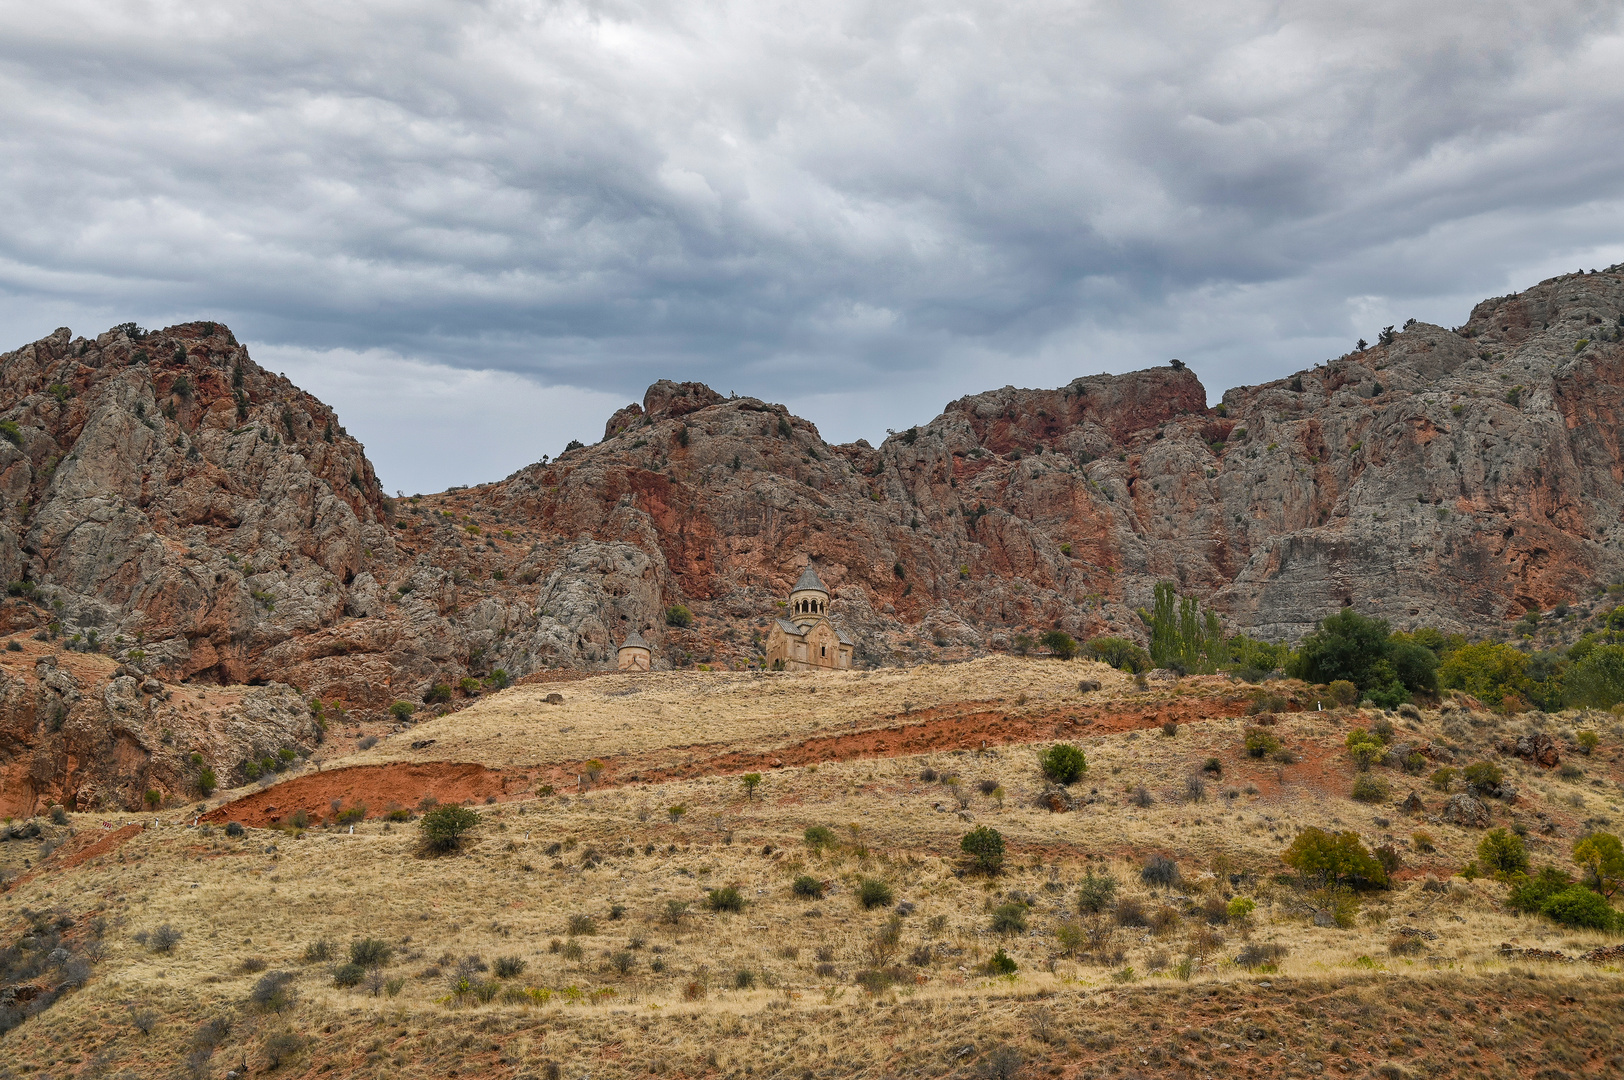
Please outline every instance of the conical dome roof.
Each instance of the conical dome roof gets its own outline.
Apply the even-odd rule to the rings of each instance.
[[[828,595],[828,590],[821,581],[810,563],[809,563],[800,575],[792,589],[792,593],[802,591],[816,591]]]
[[[621,648],[637,648],[650,649],[650,647],[637,631],[633,630],[624,641]]]

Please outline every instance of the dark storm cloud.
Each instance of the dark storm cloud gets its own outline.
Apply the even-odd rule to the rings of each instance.
[[[65,323],[90,333],[116,321],[223,318],[265,358],[336,404],[378,457],[385,481],[420,487],[488,477],[601,428],[601,409],[665,375],[790,402],[840,439],[925,419],[951,396],[1009,382],[1040,384],[1184,357],[1216,392],[1313,362],[1405,316],[1458,323],[1472,301],[1559,271],[1624,259],[1624,46],[1617,5],[1594,3],[778,3],[69,3],[0,6],[0,328],[13,345]],[[452,429],[501,397],[479,448]]]

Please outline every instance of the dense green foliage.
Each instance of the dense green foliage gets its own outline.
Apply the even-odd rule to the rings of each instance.
[[[1213,673],[1229,661],[1227,643],[1217,614],[1209,609],[1203,612],[1194,597],[1179,598],[1172,582],[1163,581],[1155,585],[1153,610],[1140,612],[1150,631],[1150,657],[1157,667],[1170,668],[1186,673]]]
[[[1002,868],[1005,852],[1005,844],[1002,836],[998,831],[986,826],[979,826],[962,836],[960,846],[962,851],[971,858],[976,869],[988,874],[996,874]]]
[[[1136,674],[1150,670],[1151,660],[1148,652],[1128,639],[1111,636],[1092,638],[1084,647],[1090,657],[1131,674]]]
[[[1357,833],[1350,831],[1334,833],[1309,826],[1299,834],[1281,857],[1283,862],[1306,878],[1319,881],[1326,885],[1347,884],[1386,885],[1388,877],[1380,861],[1365,848]]]
[[[1070,743],[1057,743],[1041,756],[1040,767],[1045,776],[1056,783],[1068,786],[1082,777],[1087,767],[1086,758],[1082,750]]]
[[[1340,679],[1353,683],[1364,697],[1383,707],[1392,707],[1409,700],[1412,693],[1436,690],[1438,654],[1409,635],[1394,635],[1384,620],[1366,617],[1349,607],[1320,622],[1285,666],[1288,674],[1310,682],[1327,684]]]
[[[443,853],[453,851],[460,847],[466,834],[479,824],[479,815],[471,809],[453,804],[443,804],[430,810],[420,819],[419,826],[426,845],[431,851]]]

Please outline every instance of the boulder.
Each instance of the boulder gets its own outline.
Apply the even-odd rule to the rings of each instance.
[[[1548,768],[1554,767],[1560,763],[1560,756],[1555,739],[1547,733],[1540,732],[1519,737],[1512,751],[1516,756]]]
[[[1401,811],[1408,814],[1419,814],[1425,812],[1425,804],[1416,791],[1411,790],[1406,797],[1398,806]]]
[[[1077,804],[1074,796],[1063,786],[1051,783],[1044,787],[1034,798],[1033,805],[1039,808],[1048,810],[1053,813],[1066,812],[1074,810]]]
[[[1462,793],[1452,796],[1447,802],[1442,812],[1443,820],[1464,827],[1485,828],[1490,824],[1490,814],[1487,806],[1473,795]]]

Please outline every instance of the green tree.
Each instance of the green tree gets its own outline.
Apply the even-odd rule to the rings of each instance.
[[[1365,883],[1384,886],[1387,882],[1387,875],[1380,862],[1365,847],[1356,833],[1349,831],[1334,833],[1310,826],[1299,834],[1281,857],[1283,862],[1306,878],[1319,881],[1328,886],[1344,883]]]
[[[1354,683],[1362,694],[1383,707],[1392,707],[1407,700],[1412,692],[1428,691],[1436,687],[1436,656],[1430,649],[1391,634],[1386,621],[1367,617],[1348,607],[1317,624],[1315,631],[1308,635],[1286,666],[1287,673],[1310,682],[1329,683],[1342,679]]]
[[[1604,896],[1611,897],[1624,883],[1624,846],[1616,835],[1605,833],[1592,833],[1576,842],[1573,849],[1573,860],[1587,871],[1589,879],[1586,883]]]
[[[667,607],[665,617],[667,625],[682,628],[688,628],[692,622],[692,614],[689,608],[681,604],[676,604]]]
[[[1607,709],[1624,702],[1624,645],[1595,645],[1566,671],[1564,682],[1564,697],[1568,704],[1580,707]],[[1624,610],[1621,606],[1614,614]]]
[[[1188,673],[1212,673],[1229,660],[1227,645],[1218,615],[1210,610],[1203,611],[1195,597],[1179,598],[1173,582],[1163,581],[1155,585],[1152,611],[1139,613],[1150,629],[1150,657],[1156,666],[1176,669]]]
[[[1527,656],[1511,646],[1493,642],[1477,642],[1454,650],[1438,669],[1438,683],[1443,688],[1461,690],[1491,705],[1499,705],[1507,692],[1519,689],[1523,685]]]
[[[1484,835],[1477,848],[1479,863],[1484,870],[1498,880],[1507,880],[1513,873],[1526,873],[1529,867],[1529,859],[1525,844],[1520,837],[1504,828],[1497,828]]]
[[[426,812],[418,823],[426,846],[432,851],[442,853],[454,851],[461,847],[466,835],[480,823],[479,815],[471,809],[454,804],[442,804]]]
[[[212,768],[205,767],[199,771],[197,778],[197,787],[202,796],[207,797],[213,794],[218,787],[217,776]]]
[[[1090,656],[1113,667],[1131,674],[1136,674],[1150,670],[1152,661],[1149,654],[1143,648],[1124,638],[1109,636],[1093,638],[1084,647]]]
[[[1070,660],[1077,656],[1079,649],[1078,643],[1068,634],[1063,631],[1056,629],[1044,633],[1041,638],[1041,642],[1050,652],[1055,657],[1064,660]]]
[[[760,784],[762,780],[761,774],[752,772],[753,773],[742,774],[741,781],[747,793],[747,798],[753,798],[755,794],[756,789]]]
[[[1066,743],[1056,743],[1040,757],[1040,767],[1045,776],[1059,784],[1068,786],[1081,778],[1086,771],[1087,765],[1084,752],[1076,746]]]
[[[961,851],[970,856],[977,870],[990,875],[995,875],[1000,871],[1004,858],[1005,846],[1003,838],[998,831],[986,826],[979,826],[962,836],[960,845]]]

